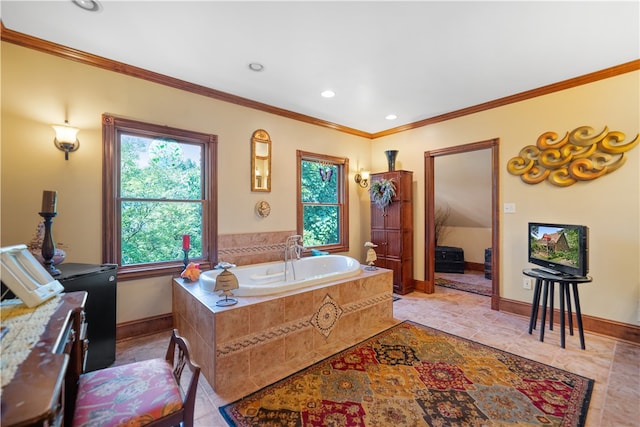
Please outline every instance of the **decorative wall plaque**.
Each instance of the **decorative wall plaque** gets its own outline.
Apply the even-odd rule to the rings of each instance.
[[[271,208],[270,207],[269,203],[266,201],[259,201],[256,205],[255,207],[256,213],[259,217],[264,218],[266,218],[270,213]]]
[[[572,185],[579,181],[590,181],[612,172],[621,167],[626,162],[626,152],[637,146],[640,140],[638,134],[632,141],[624,142],[625,134],[618,131],[609,131],[607,126],[597,134],[592,127],[583,126],[566,133],[564,137],[558,140],[558,134],[552,131],[546,132],[538,137],[536,145],[528,145],[521,149],[519,155],[509,160],[507,166],[508,173],[520,176],[523,181],[528,184],[537,184],[545,180],[556,186],[564,187]]]

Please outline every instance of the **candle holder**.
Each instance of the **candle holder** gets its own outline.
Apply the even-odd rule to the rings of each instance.
[[[39,215],[44,218],[44,236],[42,244],[42,255],[45,268],[49,273],[50,275],[55,276],[60,275],[60,271],[54,266],[53,259],[56,250],[52,232],[52,220],[58,214],[54,212],[40,212]]]
[[[184,255],[183,262],[185,269],[186,269],[189,263],[189,253],[190,249],[183,249]]]

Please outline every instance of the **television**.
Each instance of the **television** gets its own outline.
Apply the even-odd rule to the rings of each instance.
[[[588,227],[583,225],[558,224],[535,222],[529,222],[528,227],[528,262],[542,267],[535,270],[563,276],[585,277],[588,272]]]

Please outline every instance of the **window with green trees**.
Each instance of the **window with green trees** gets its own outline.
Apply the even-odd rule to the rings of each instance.
[[[190,235],[189,259],[199,263],[214,263],[215,247],[216,202],[214,197],[216,136],[143,123],[111,116],[103,116],[103,128],[105,148],[104,168],[105,200],[104,222],[107,233],[104,246],[105,262],[118,263],[121,275],[131,273],[136,276],[146,275],[167,274],[183,268],[182,235]]]
[[[348,251],[348,190],[346,176],[348,169],[348,159],[307,152],[298,151],[298,233],[303,236],[303,243],[305,247],[311,247],[333,252]]]

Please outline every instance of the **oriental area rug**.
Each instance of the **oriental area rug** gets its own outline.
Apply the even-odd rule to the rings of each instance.
[[[509,426],[584,426],[594,381],[578,375],[409,321],[405,321],[379,334],[237,401],[221,407],[220,411],[230,426],[486,426],[492,425]]]
[[[464,291],[478,294],[486,296],[491,296],[492,291],[490,282],[487,284],[473,283],[471,282],[467,283],[446,278],[438,277],[433,280],[435,285],[449,288]]]

